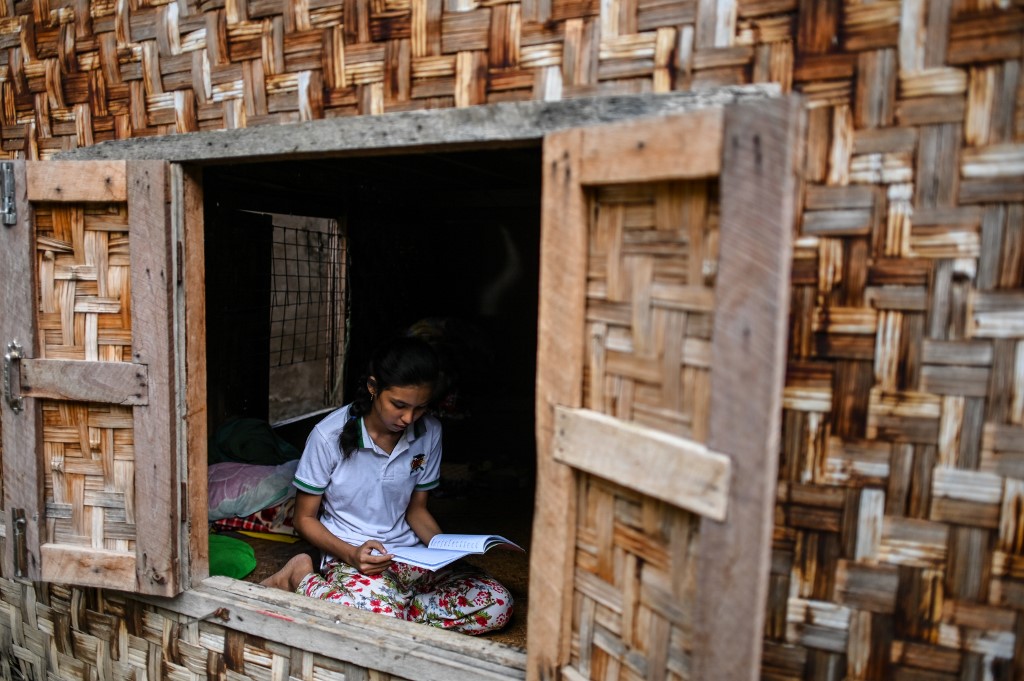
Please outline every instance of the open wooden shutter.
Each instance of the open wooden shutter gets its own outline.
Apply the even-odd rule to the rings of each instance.
[[[167,164],[163,162],[46,162],[14,162],[17,214],[15,225],[0,227],[0,297],[8,307],[0,318],[0,338],[8,355],[5,365],[7,383],[2,411],[5,547],[3,575],[163,595],[180,592],[175,407],[171,354],[172,296],[175,284],[170,245]]]
[[[788,98],[702,110],[658,119],[561,132],[545,138],[538,363],[538,484],[530,582],[529,679],[758,679],[769,566],[787,320],[788,287],[802,107]]]

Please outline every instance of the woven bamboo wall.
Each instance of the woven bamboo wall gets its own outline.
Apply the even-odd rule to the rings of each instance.
[[[1021,6],[1001,11],[985,3],[906,2],[866,5],[819,3],[816,21],[797,20],[808,49],[798,51],[793,84],[811,95],[804,206],[794,263],[790,343],[776,521],[776,538],[763,670],[771,679],[1011,679],[1024,675],[1024,602],[1021,579],[1021,456],[1024,452],[1024,123],[1024,81],[1021,77]],[[818,82],[802,84],[800,74],[813,74]]]
[[[703,442],[707,440],[713,293],[718,227],[717,184],[697,181],[603,187],[590,192],[586,322],[585,407]],[[696,538],[701,518],[693,513],[578,471],[574,611],[571,642],[571,665],[584,679],[693,679],[691,666]]]
[[[86,681],[101,679],[128,681],[139,679],[162,679],[185,681],[200,679],[257,679],[283,681],[292,678],[326,681],[402,681],[398,677],[331,659],[226,628],[213,621],[199,620],[141,603],[116,592],[45,585],[31,586],[0,578],[0,674],[7,681],[53,678]]]
[[[718,218],[717,185],[706,181],[652,185],[603,187],[591,195],[592,218],[588,264],[586,407],[624,419],[641,423],[700,442],[707,440],[713,289],[714,273],[717,261]],[[706,290],[703,297],[691,292],[684,300],[678,291]]]
[[[108,139],[525,98],[546,99],[770,81],[804,94],[810,108],[803,208],[794,262],[790,351],[764,672],[769,679],[1004,679],[1024,675],[1024,307],[1024,5],[1018,0],[523,0],[509,3],[471,0],[240,0],[170,3],[5,1],[0,11],[0,135],[5,156],[35,158]]]
[[[105,361],[131,361],[131,300],[128,261],[128,218],[125,203],[109,204],[40,204],[35,210],[40,346],[36,358]],[[132,406],[42,400],[42,417],[47,524],[44,541],[129,552],[135,551],[135,494],[134,428]]]

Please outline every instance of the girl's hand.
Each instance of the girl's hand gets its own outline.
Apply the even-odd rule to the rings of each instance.
[[[393,556],[387,552],[383,544],[376,540],[368,540],[361,545],[352,549],[351,556],[352,560],[345,561],[366,575],[375,575],[380,574],[391,565]]]

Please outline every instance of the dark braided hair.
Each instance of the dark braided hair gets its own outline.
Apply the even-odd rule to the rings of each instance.
[[[400,336],[385,342],[376,349],[368,365],[366,375],[358,382],[357,393],[349,408],[349,417],[339,436],[339,446],[345,459],[358,447],[360,432],[359,418],[370,412],[372,399],[366,384],[371,376],[375,379],[374,387],[378,396],[386,389],[394,387],[429,385],[433,391],[439,376],[439,362],[435,352],[427,342],[416,337]]]

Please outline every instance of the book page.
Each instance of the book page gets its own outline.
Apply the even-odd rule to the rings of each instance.
[[[443,549],[447,551],[466,551],[474,553],[482,553],[491,547],[500,544],[511,544],[517,546],[503,537],[496,535],[436,535],[430,542],[430,549]]]
[[[397,548],[392,551],[396,560],[430,569],[441,566],[459,559],[466,553],[459,551],[447,551],[429,548],[421,545]]]

